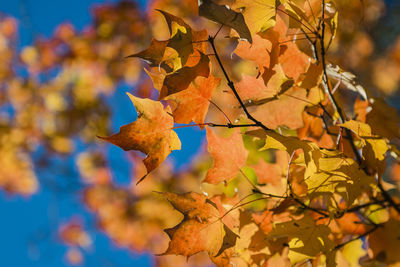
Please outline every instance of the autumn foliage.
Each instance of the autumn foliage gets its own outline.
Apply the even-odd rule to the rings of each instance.
[[[183,1],[152,1],[146,18],[131,4],[123,2],[115,6],[106,6],[95,8],[95,26],[79,34],[69,25],[62,25],[51,40],[41,41],[23,50],[20,56],[30,74],[23,80],[14,78],[11,70],[5,69],[0,76],[8,85],[6,99],[15,105],[16,119],[3,122],[0,161],[8,172],[0,171],[0,187],[12,193],[33,194],[38,185],[29,155],[32,143],[41,143],[49,153],[68,154],[74,150],[74,138],[79,137],[90,145],[77,158],[84,204],[96,217],[100,228],[116,243],[136,251],[154,253],[158,266],[307,266],[397,266],[400,262],[400,203],[399,199],[400,151],[400,118],[396,109],[387,104],[381,92],[389,95],[394,91],[393,80],[382,81],[377,90],[366,88],[385,75],[374,67],[383,60],[378,58],[369,69],[362,65],[371,53],[350,47],[358,42],[373,43],[365,33],[355,32],[353,37],[341,27],[341,13],[345,22],[355,10],[365,10],[365,24],[374,19],[368,9],[378,10],[380,1],[355,3],[342,0],[256,0],[217,1],[211,0]],[[109,111],[105,100],[121,81],[135,85],[135,90],[127,95],[138,117],[114,134],[108,128]],[[184,134],[187,127],[195,127],[206,133],[206,147],[187,169],[175,171],[167,156],[182,146],[177,132]],[[70,249],[66,255],[72,264],[82,262],[82,250],[94,245],[78,220],[60,226],[59,237]],[[133,172],[131,187],[122,187],[114,183],[104,150],[108,142],[127,151]],[[56,78],[40,83],[37,78],[48,70],[59,66],[61,71]],[[342,46],[358,54],[358,64],[341,56]],[[386,56],[400,75],[400,62],[392,49]],[[358,68],[367,85],[362,84],[347,68]],[[3,38],[13,38],[6,30],[11,19],[2,19]],[[42,88],[38,93],[34,89],[39,83]],[[154,36],[147,36],[151,25]]]

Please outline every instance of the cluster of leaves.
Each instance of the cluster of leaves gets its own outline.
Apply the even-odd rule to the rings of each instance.
[[[348,69],[358,70],[369,84],[374,84],[387,95],[394,91],[399,65],[395,47],[379,58],[369,61],[373,50],[372,39],[351,20],[360,5],[357,1],[299,0],[273,0],[199,1],[199,6],[192,1],[158,0],[152,2],[146,19],[130,1],[94,8],[94,24],[80,33],[67,23],[59,26],[54,36],[16,52],[16,20],[3,17],[0,22],[0,56],[4,63],[0,68],[0,103],[1,107],[0,148],[0,187],[9,192],[30,195],[38,189],[37,172],[53,165],[53,155],[66,157],[84,143],[86,151],[75,156],[80,176],[77,186],[87,208],[96,214],[99,227],[114,241],[135,251],[156,253],[157,266],[204,266],[213,263],[219,266],[285,266],[306,264],[350,266],[382,264],[393,266],[400,262],[396,248],[399,244],[400,212],[397,183],[390,184],[382,180],[389,170],[395,183],[399,181],[399,160],[400,116],[384,100],[363,87]],[[166,159],[173,150],[180,150],[181,143],[176,130],[185,127],[198,127],[206,132],[207,148],[187,170],[175,172]],[[120,82],[137,85],[135,92],[128,95],[138,115],[135,121],[120,128],[119,133],[106,137],[110,112],[105,100]],[[141,151],[147,158],[135,152],[128,153],[132,166],[132,186],[128,188],[115,185],[104,150],[97,147],[105,144],[95,135],[126,150]],[[72,220],[59,228],[59,237],[69,248],[65,257],[73,264],[82,263],[84,251],[93,243],[80,221]],[[382,5],[381,1],[362,1],[366,24],[378,20]],[[16,67],[27,70],[27,74],[18,77]],[[150,41],[147,35],[150,30],[149,20],[155,37]],[[138,57],[147,63],[143,74],[139,62]],[[39,176],[41,182],[54,187],[54,181],[48,181]],[[139,53],[143,42],[151,44]],[[121,60],[129,54],[129,60]]]
[[[153,39],[147,50],[131,55],[147,61],[150,67],[146,70],[159,94],[158,100],[145,99],[129,95],[138,115],[137,120],[120,128],[119,132],[103,139],[126,150],[139,150],[148,156],[143,161],[147,172],[136,181],[141,182],[162,163],[173,150],[180,149],[181,144],[174,130],[174,122],[206,129],[208,151],[215,163],[208,170],[202,183],[217,186],[221,183],[227,188],[241,180],[247,181],[248,185],[237,188],[233,196],[226,192],[212,195],[192,192],[180,194],[169,192],[159,193],[184,217],[179,224],[165,230],[170,240],[167,250],[162,255],[182,255],[188,257],[204,251],[217,266],[256,266],[301,264],[308,261],[329,266],[357,263],[364,256],[363,262],[383,262],[389,265],[398,263],[397,253],[384,247],[398,237],[400,207],[396,198],[389,194],[382,179],[389,154],[395,159],[399,156],[396,144],[399,134],[399,116],[383,99],[375,97],[355,80],[355,76],[328,61],[327,52],[336,34],[339,16],[334,1],[236,1],[229,7],[207,0],[199,1],[199,15],[222,25],[214,35],[208,35],[205,30],[196,31],[181,18],[160,10],[166,21],[170,37],[164,41]],[[233,53],[253,66],[253,74],[243,75],[237,83],[233,81],[218,52],[217,45],[222,27],[228,28],[228,37],[239,42]],[[215,117],[206,117],[211,102],[223,116],[225,123]],[[300,49],[295,38],[307,40],[309,49]],[[223,79],[227,82],[222,94],[214,93]],[[223,78],[215,78],[216,68],[222,70]],[[229,106],[218,104],[222,101],[229,102]]]

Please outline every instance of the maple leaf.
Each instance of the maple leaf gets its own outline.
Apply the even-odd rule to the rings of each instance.
[[[164,69],[156,68],[155,67],[150,69],[149,70],[145,69],[144,70],[148,76],[149,76],[152,81],[153,85],[156,90],[161,91],[162,86],[163,88],[163,83],[166,75],[167,75],[166,71]]]
[[[308,21],[308,17],[303,9],[294,2],[292,1],[283,1],[284,7],[285,7],[285,11],[288,15],[289,23],[289,27],[292,28],[300,28],[303,26],[302,23],[306,24]]]
[[[185,33],[186,29],[190,29],[191,31],[191,28],[183,19],[179,17],[162,10],[159,9],[155,9],[163,15],[167,23],[168,27],[171,37],[173,37],[180,31]]]
[[[253,34],[253,45],[248,42],[240,40],[239,39],[238,44],[234,52],[235,54],[244,59],[256,62],[258,64],[258,68],[260,72],[264,72],[264,67],[269,68],[272,64],[270,63],[272,50],[273,46],[271,41],[267,39],[263,38],[258,34]]]
[[[356,77],[353,73],[347,72],[342,70],[339,66],[331,64],[328,64],[327,69],[326,71],[328,76],[342,83],[346,86],[346,88],[352,91],[357,92],[359,93],[363,100],[367,100],[370,93],[358,83]]]
[[[212,261],[218,266],[227,266],[231,265],[240,266],[263,266],[263,264],[268,258],[269,254],[268,247],[269,243],[266,239],[264,234],[262,234],[257,225],[253,222],[249,222],[249,223],[242,226],[239,233],[240,238],[237,239],[235,246],[229,249],[225,250],[222,254],[217,257],[211,257]]]
[[[274,62],[278,62],[281,64],[284,71],[287,76],[297,81],[301,75],[307,71],[309,67],[310,63],[310,58],[299,49],[295,42],[291,42],[290,38],[287,34],[288,29],[281,16],[276,16],[276,25],[265,33],[265,37],[273,42],[273,46],[272,51],[277,51],[272,55],[279,58],[271,60]]]
[[[192,38],[192,31],[191,27],[187,24],[180,18],[162,10],[157,10],[164,16],[167,22],[171,37],[169,41],[167,46],[172,48],[177,51],[181,59],[181,64],[184,66],[190,54],[193,53]]]
[[[210,200],[205,196],[201,194],[191,192],[185,194],[161,193],[172,205],[173,207],[184,215],[183,219],[177,226],[165,230],[171,240],[167,249],[162,255],[174,254],[189,257],[202,251],[207,251],[210,256],[217,256],[227,249],[235,245],[237,235],[226,226],[220,219],[221,215],[215,203]]]
[[[198,76],[208,77],[210,72],[209,61],[210,63],[209,57],[200,52],[200,59],[196,65],[192,67],[186,66],[169,75],[165,76],[162,87],[160,93],[159,99],[163,99],[167,96],[181,91],[187,89],[191,82]]]
[[[327,258],[327,266],[335,266],[335,257],[334,259],[335,252],[333,251],[334,245],[333,241],[329,238],[330,230],[328,226],[324,225],[316,225],[315,220],[310,216],[305,215],[302,219],[275,224],[275,226],[267,236],[268,239],[277,238],[288,237],[290,241],[289,244],[290,251],[289,252],[289,257],[292,265],[301,260],[313,258],[323,251]]]
[[[266,163],[263,159],[259,159],[259,162],[255,165],[252,166],[255,171],[257,176],[257,180],[259,184],[271,184],[274,186],[278,186],[281,184],[282,174],[282,168],[277,164]]]
[[[257,102],[255,103],[261,103],[253,113],[253,116],[260,121],[269,128],[274,129],[280,126],[285,126],[291,129],[296,129],[302,127],[303,125],[302,113],[304,109],[309,103],[307,95],[307,91],[301,88],[293,87],[281,95],[277,95],[274,97]]]
[[[306,106],[318,100],[317,96],[318,88],[313,88],[309,91],[298,87],[292,87],[294,82],[292,79],[288,79],[279,63],[272,69],[264,71],[264,75],[268,73],[269,78],[266,80],[251,76],[243,76],[242,80],[237,85],[237,92],[244,101],[246,106],[257,106],[256,110],[251,115],[268,127],[274,129],[280,126],[285,126],[289,128],[296,129],[303,126],[303,121],[302,112]],[[266,81],[266,87],[264,84]]]
[[[398,249],[400,237],[400,221],[393,219],[392,218],[368,236],[368,240],[369,246],[373,253],[374,258],[384,262],[388,264],[389,266],[400,261],[400,254],[398,253]]]
[[[301,74],[305,73],[309,66],[310,58],[305,54],[301,52],[296,44],[291,42],[287,42],[280,46],[280,50],[279,61],[286,75],[291,78],[297,81]]]
[[[336,219],[336,221],[340,229],[341,232],[345,234],[360,235],[364,234],[365,233],[367,228],[365,224],[363,224],[359,217],[354,213],[346,213],[340,218]]]
[[[148,99],[142,99],[134,96],[128,93],[128,94],[138,113],[138,118],[136,121],[121,127],[119,133],[106,137],[99,137],[126,150],[138,150],[146,154],[147,156],[143,161],[147,170],[147,174],[138,180],[138,183],[144,179],[146,175],[159,166],[173,150],[178,150],[182,147],[180,141],[176,133],[172,130],[173,126],[173,117],[168,113],[171,113],[170,107],[164,109],[162,103]]]
[[[280,64],[286,76],[296,81],[300,78],[302,74],[306,72],[310,64],[310,60],[308,56],[302,52],[301,52],[296,43],[291,42],[287,36],[287,28],[281,16],[276,16],[276,23],[274,27],[267,30],[265,32],[254,35],[254,44],[252,45],[240,41],[234,52],[244,59],[255,61],[258,65],[260,73],[262,73],[266,84],[267,84],[270,77],[270,73],[276,64]]]
[[[168,26],[171,38],[169,40],[159,41],[153,38],[149,47],[141,52],[130,55],[127,57],[138,57],[148,62],[151,67],[163,68],[168,73],[175,71],[183,66],[194,66],[198,61],[199,53],[206,53],[206,42],[201,42],[207,39],[207,30],[196,31],[194,30],[180,18],[162,10],[158,10],[165,18]]]
[[[299,154],[294,163],[307,166],[304,176],[304,181],[308,187],[308,193],[311,198],[320,194],[326,194],[331,195],[335,193],[341,196],[349,206],[353,203],[355,199],[368,189],[374,182],[373,177],[367,175],[359,166],[355,161],[349,158],[344,158],[339,152],[320,149],[315,143],[310,141],[300,140],[294,137],[286,137],[272,131],[255,130],[246,132],[246,134],[263,139],[267,137],[265,145],[262,149],[275,149],[287,151],[290,155],[300,148],[304,152]]]
[[[241,8],[244,9],[243,14],[251,33],[253,34],[264,31],[274,26],[275,22],[276,8],[276,0],[263,0],[259,1],[247,0],[237,0],[231,8],[237,9]]]
[[[270,77],[269,72],[273,69],[276,64],[280,64],[286,76],[296,81],[298,81],[302,74],[306,72],[310,64],[310,58],[299,49],[295,42],[291,42],[287,34],[288,28],[279,14],[276,18],[276,22],[275,26],[262,33],[253,36],[255,41],[253,46],[247,45],[239,41],[239,44],[235,51],[237,55],[245,59],[252,60],[258,63],[259,70],[263,75],[266,85]],[[265,62],[260,60],[265,59]],[[255,60],[256,56],[259,58]]]
[[[323,193],[331,194],[335,193],[341,196],[346,201],[347,205],[351,205],[357,197],[359,197],[363,192],[368,191],[371,186],[376,181],[371,177],[366,174],[353,159],[345,158],[340,155],[324,155],[316,161],[318,167],[316,171],[309,168],[306,169],[304,180],[308,186],[308,192],[310,197],[312,198],[314,194],[317,195]],[[323,153],[327,153],[327,151],[322,151]]]
[[[240,96],[245,102],[247,106],[257,105],[261,105],[269,102],[278,99],[279,95],[283,94],[290,88],[293,83],[286,77],[280,65],[275,65],[273,69],[269,79],[265,86],[264,80],[253,76],[244,75],[239,83],[236,84],[236,89]]]
[[[308,168],[316,170],[316,163],[321,156],[321,152],[318,146],[314,143],[310,141],[303,140],[299,140],[298,138],[290,136],[284,136],[280,134],[273,131],[255,130],[246,132],[247,135],[255,137],[260,139],[265,140],[265,144],[262,148],[262,150],[271,149],[275,149],[285,151],[287,151],[289,155],[292,155],[295,151],[299,149],[303,150],[304,157],[304,161]]]
[[[214,184],[217,184],[223,181],[228,181],[235,178],[241,168],[245,165],[248,153],[244,146],[241,134],[240,134],[239,130],[235,130],[232,135],[228,138],[222,138],[216,135],[211,129],[207,127],[206,129],[207,133],[208,150],[214,160],[213,168],[209,169],[203,182]]]
[[[153,38],[149,47],[146,49],[140,52],[127,56],[127,58],[133,57],[137,57],[141,58],[147,62],[150,66],[155,67],[161,67],[165,68],[168,72],[172,71],[168,65],[161,65],[162,62],[164,57],[164,53],[166,48],[168,44],[168,41],[159,41]]]
[[[209,107],[211,98],[214,90],[219,84],[221,80],[220,78],[216,78],[211,75],[206,78],[202,77],[198,77],[190,84],[188,88],[184,90],[174,94],[167,96],[165,99],[170,101],[171,105],[175,105],[176,107],[173,111],[174,119],[176,123],[184,123],[188,124],[192,121],[198,124],[203,124],[206,115]],[[204,126],[199,126],[202,128]]]
[[[388,145],[384,139],[372,134],[371,127],[367,124],[357,121],[351,120],[339,125],[352,131],[360,137],[362,142],[362,155],[367,165],[372,168],[377,169],[380,174],[383,174],[384,168],[383,163],[384,165],[385,155],[388,149]]]
[[[321,116],[323,116],[323,110],[318,107],[319,106],[313,106],[315,107],[306,108],[303,113],[303,117],[304,127],[297,129],[297,133],[299,138],[301,139],[305,139],[309,137],[312,137],[319,138],[324,134],[323,123]]]
[[[215,3],[211,0],[199,0],[199,15],[216,22],[234,29],[239,35],[242,39],[246,39],[250,43],[252,43],[252,37],[250,31],[247,26],[244,18],[242,13],[236,12],[228,7],[223,5],[219,5]]]
[[[309,68],[308,68],[306,73],[303,74],[304,76],[303,80],[301,82],[300,87],[307,89],[310,89],[319,85],[322,80],[323,70],[322,64],[310,64]]]
[[[390,139],[396,138],[400,138],[400,117],[397,110],[393,107],[389,106],[382,98],[372,99],[371,111],[367,113],[366,118],[366,122],[370,125],[372,129],[372,133]]]

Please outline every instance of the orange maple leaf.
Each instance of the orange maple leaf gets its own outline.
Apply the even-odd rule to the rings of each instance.
[[[192,192],[181,195],[167,192],[162,194],[172,205],[173,207],[184,215],[184,219],[176,226],[165,230],[171,240],[167,250],[161,255],[167,255],[172,254],[181,255],[189,257],[201,251],[206,251],[212,256],[217,256],[227,249],[235,245],[237,235],[233,232],[222,222],[220,213],[215,203],[213,202],[204,195]]]
[[[214,184],[217,184],[223,181],[228,181],[235,178],[240,169],[245,165],[248,153],[244,146],[241,134],[240,134],[239,130],[235,130],[232,135],[228,138],[222,138],[216,135],[211,129],[207,128],[207,132],[208,150],[214,160],[214,164],[212,168],[208,170],[205,180],[203,182]]]
[[[170,105],[175,105],[176,107],[173,111],[174,119],[176,123],[183,123],[187,124],[192,121],[198,124],[202,124],[203,123],[209,107],[211,98],[215,88],[219,85],[221,79],[210,75],[208,78],[198,77],[190,84],[188,88],[180,92],[171,95],[166,97],[165,99],[170,101]]]
[[[137,183],[141,182],[147,175],[150,172],[159,166],[173,150],[178,150],[182,147],[180,141],[176,133],[172,130],[174,122],[172,116],[170,115],[171,111],[170,107],[164,108],[162,103],[148,99],[142,99],[134,96],[128,93],[128,94],[138,113],[138,118],[135,122],[122,126],[119,133],[106,137],[99,137],[126,150],[138,150],[146,154],[147,156],[143,161],[147,170],[147,174],[139,179]]]

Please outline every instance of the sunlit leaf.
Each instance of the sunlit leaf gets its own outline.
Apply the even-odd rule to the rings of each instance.
[[[170,114],[171,110],[168,106],[165,110],[161,103],[148,99],[141,99],[129,94],[128,94],[138,113],[138,118],[135,122],[122,126],[119,133],[113,135],[108,137],[101,137],[105,140],[120,147],[125,150],[138,150],[146,154],[147,158],[143,160],[148,173],[158,167],[166,158],[170,154],[172,150],[179,150],[181,146],[180,141],[176,133],[172,130],[173,124],[173,119]],[[146,175],[138,180],[138,182],[142,181],[146,176]]]
[[[208,183],[217,184],[224,181],[229,181],[234,178],[235,178],[239,171],[244,165],[246,161],[248,153],[244,146],[241,134],[237,131],[234,131],[232,135],[228,138],[219,137],[214,131],[207,127],[207,134],[208,150],[214,160],[213,167],[208,171],[204,182]]]

